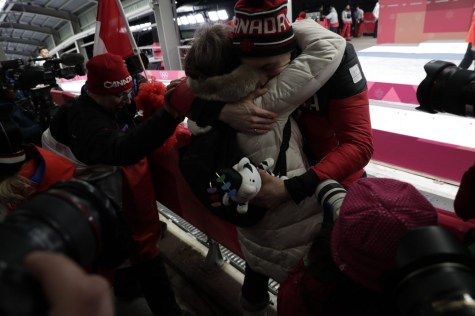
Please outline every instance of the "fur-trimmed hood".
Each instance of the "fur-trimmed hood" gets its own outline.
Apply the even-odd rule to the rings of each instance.
[[[231,103],[236,102],[250,94],[265,83],[266,79],[264,75],[259,71],[247,65],[241,65],[228,74],[210,77],[204,80],[188,78],[188,85],[195,96],[203,99],[216,101],[229,102]]]

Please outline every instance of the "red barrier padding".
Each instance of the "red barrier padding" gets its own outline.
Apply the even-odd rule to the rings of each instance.
[[[60,106],[72,99],[73,99],[77,96],[75,94],[65,91],[58,90],[54,89],[51,89],[50,92],[52,99],[55,105]]]
[[[237,232],[235,226],[218,218],[205,208],[192,192],[183,176],[179,167],[179,154],[178,149],[186,142],[190,135],[184,128],[178,128],[174,136],[176,139],[163,146],[154,152],[149,159],[152,175],[155,182],[157,200],[168,208],[216,241],[234,253],[242,257],[241,251],[237,237]]]
[[[475,149],[409,136],[384,131],[373,129],[373,136],[374,152],[372,160],[378,161],[392,165],[434,178],[459,184],[463,174],[474,163]]]

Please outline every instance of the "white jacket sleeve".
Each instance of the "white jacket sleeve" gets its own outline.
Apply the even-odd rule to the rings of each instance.
[[[377,2],[373,10],[373,14],[375,18],[375,20],[378,20],[379,18],[379,2]]]
[[[270,91],[260,98],[256,99],[256,104],[264,108],[279,114],[279,118],[286,120],[289,115],[297,108],[316,93],[331,77],[339,66],[343,57],[346,46],[346,40],[337,34],[326,29],[311,19],[306,19],[293,24],[294,33],[302,53],[290,63],[288,67],[280,74],[268,82],[267,86]]]

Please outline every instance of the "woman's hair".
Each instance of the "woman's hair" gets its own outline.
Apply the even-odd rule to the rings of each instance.
[[[0,179],[0,204],[6,205],[9,209],[13,209],[19,204],[26,200],[29,194],[31,188],[30,181],[26,178],[20,175],[16,174],[6,178]]]
[[[205,79],[209,77],[226,74],[235,69],[240,63],[240,62],[232,43],[232,27],[224,24],[217,24],[210,26],[206,26],[197,30],[195,33],[192,45],[185,58],[185,71],[186,75],[194,79]]]

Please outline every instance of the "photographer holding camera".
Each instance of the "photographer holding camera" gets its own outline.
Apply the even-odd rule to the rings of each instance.
[[[389,296],[383,291],[382,276],[396,265],[397,246],[404,235],[411,231],[421,227],[437,224],[437,213],[435,208],[410,184],[391,179],[365,178],[355,181],[346,193],[336,181],[328,180],[319,185],[316,194],[320,203],[325,206],[326,211],[323,228],[308,254],[294,269],[287,280],[280,286],[278,296],[278,315],[330,315],[334,316],[347,315],[398,315]],[[340,214],[333,224],[332,216]]]
[[[153,184],[146,157],[172,135],[182,118],[174,109],[169,106],[165,95],[164,108],[159,110],[136,126],[133,121],[133,113],[127,113],[127,106],[131,103],[132,79],[121,56],[107,53],[95,56],[87,62],[88,77],[85,89],[77,100],[62,106],[51,121],[50,127],[43,135],[43,146],[66,157],[75,163],[77,167],[76,177],[88,181],[98,187],[112,200],[121,206],[129,224],[135,243],[134,254],[130,257],[136,279],[154,315],[182,315],[183,312],[176,302],[157,244],[160,237],[160,225]]]

